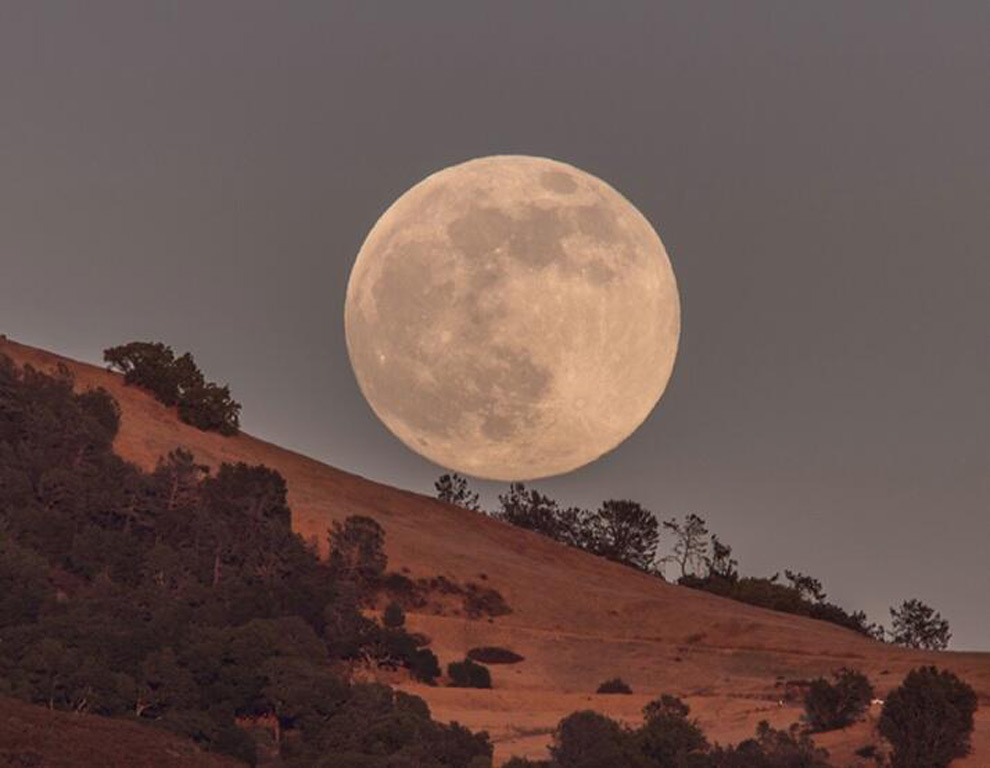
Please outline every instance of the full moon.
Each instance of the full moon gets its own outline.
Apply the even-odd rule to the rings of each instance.
[[[491,156],[442,169],[411,188],[389,207],[367,235],[351,272],[344,308],[348,352],[360,388],[375,414],[404,445],[440,466],[473,476],[504,481],[527,480],[564,473],[586,465],[617,446],[641,425],[662,396],[671,375],[679,338],[680,316],[678,291],[669,258],[659,236],[642,214],[610,185],[576,167],[549,159],[525,156]]]

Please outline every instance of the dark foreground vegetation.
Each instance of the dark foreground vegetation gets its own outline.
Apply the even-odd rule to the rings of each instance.
[[[967,756],[971,752],[970,739],[974,726],[974,715],[978,706],[976,693],[971,687],[951,672],[930,666],[912,670],[907,676],[901,686],[890,693],[885,702],[878,726],[879,733],[892,745],[891,768],[946,768],[954,759]]]
[[[435,658],[391,616],[386,628],[359,612],[367,585],[384,571],[383,555],[366,545],[371,524],[352,520],[333,531],[336,556],[325,564],[291,529],[284,479],[264,466],[224,465],[213,475],[182,450],[165,457],[153,473],[143,473],[111,452],[119,418],[115,402],[103,390],[74,394],[68,372],[50,376],[0,358],[0,693],[55,709],[123,717],[156,725],[191,737],[208,748],[254,763],[259,745],[289,766],[473,768],[490,765],[491,747],[487,735],[433,722],[424,701],[381,685],[348,683],[347,665],[362,661],[409,667],[428,680],[439,673]]]
[[[594,711],[578,711],[563,719],[554,731],[550,760],[512,759],[504,768],[830,768],[828,752],[813,745],[812,732],[846,727],[862,717],[874,692],[865,677],[858,672],[842,669],[831,680],[816,680],[806,702],[807,728],[794,723],[788,730],[774,730],[765,721],[759,724],[755,737],[729,747],[711,744],[691,715],[687,703],[666,694],[646,705],[642,726],[630,728]],[[889,743],[881,748],[874,744],[864,745],[858,754],[888,768],[947,768],[954,759],[968,755],[977,699],[972,688],[951,673],[928,667],[911,671],[900,687],[891,692],[882,711],[877,730]]]
[[[55,710],[119,717],[167,729],[246,762],[329,768],[489,768],[493,749],[487,735],[433,721],[423,700],[379,684],[353,683],[351,672],[358,665],[399,668],[430,685],[442,672],[426,638],[405,631],[405,608],[421,604],[432,590],[461,602],[463,615],[476,618],[510,611],[496,590],[472,584],[461,586],[441,577],[415,581],[387,571],[383,530],[371,517],[349,517],[329,531],[330,558],[325,562],[291,530],[285,483],[279,474],[262,466],[224,464],[214,474],[181,449],[162,459],[151,474],[126,463],[111,451],[120,416],[115,402],[104,390],[75,393],[67,371],[46,375],[0,356],[0,693]],[[682,701],[665,695],[645,707],[643,726],[631,729],[592,711],[572,713],[556,729],[550,761],[513,760],[509,765],[563,768],[826,768],[828,755],[812,745],[808,732],[844,727],[862,716],[873,690],[864,676],[842,669],[831,678],[811,682],[806,704],[807,727],[778,731],[762,723],[755,737],[731,748],[710,744]],[[896,768],[941,768],[968,752],[977,700],[972,688],[949,672],[929,667],[913,671],[888,697],[877,726],[890,750],[864,745]],[[651,537],[625,531],[626,524],[648,525],[637,504],[605,502],[593,520],[594,551],[643,568],[616,553],[650,550]],[[580,510],[559,515],[554,502],[518,486],[504,499],[502,513],[518,521],[560,528],[554,536],[573,537]],[[701,534],[689,519],[675,533],[674,561],[685,579],[699,556],[708,577],[733,578],[731,551],[712,536],[703,555],[687,545]],[[483,688],[493,685],[487,665],[523,662],[511,649],[481,646],[447,667],[450,685]],[[911,602],[898,613],[897,631],[917,633],[930,644],[932,615]],[[790,587],[812,604],[822,604],[821,586],[811,578],[787,572]],[[389,596],[379,624],[360,610],[376,605],[383,594]],[[603,692],[625,692],[630,686],[618,679],[605,683]]]
[[[842,668],[833,674],[832,679],[819,678],[811,682],[805,698],[806,720],[813,731],[827,731],[844,728],[857,721],[866,712],[874,695],[874,690],[867,677],[858,671]]]
[[[951,637],[947,620],[919,600],[907,600],[897,608],[891,608],[892,631],[870,622],[863,611],[850,612],[828,600],[820,580],[800,572],[785,570],[783,580],[779,572],[768,577],[742,576],[731,547],[710,532],[704,519],[694,513],[660,522],[652,512],[631,500],[606,500],[595,510],[562,506],[554,499],[521,483],[511,483],[507,491],[498,496],[499,508],[487,514],[512,525],[544,535],[556,541],[663,578],[669,569],[677,584],[752,605],[829,622],[872,638],[929,650],[944,650]],[[471,490],[466,479],[458,474],[443,474],[435,483],[437,499],[483,514],[478,493]],[[667,554],[660,552],[665,536],[669,543]]]
[[[677,697],[665,695],[645,706],[643,726],[631,729],[595,711],[579,711],[562,720],[555,731],[550,761],[538,761],[516,758],[508,762],[504,768],[828,768],[828,753],[816,747],[796,726],[787,731],[773,730],[766,722],[760,723],[755,737],[732,747],[711,746],[695,720],[691,719],[689,707]]]

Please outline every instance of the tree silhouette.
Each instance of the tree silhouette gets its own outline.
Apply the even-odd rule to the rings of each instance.
[[[592,550],[589,540],[590,527],[586,523],[587,513],[575,507],[561,508],[557,501],[535,490],[527,490],[522,482],[511,483],[507,493],[499,495],[500,508],[493,516],[518,527],[536,532],[572,546]]]
[[[651,765],[666,766],[690,765],[691,756],[703,754],[708,748],[707,740],[696,721],[689,719],[690,710],[687,704],[673,696],[666,694],[647,704],[643,711],[645,723],[637,735],[640,751],[651,761]]]
[[[891,608],[892,626],[891,636],[894,643],[909,647],[930,650],[943,650],[947,648],[951,637],[949,623],[934,609],[917,599],[911,599],[903,602],[899,608]]]
[[[946,768],[954,759],[966,756],[970,751],[970,738],[974,725],[974,714],[977,708],[977,696],[971,687],[951,672],[930,666],[911,670],[901,686],[887,695],[878,724],[878,731],[894,746],[891,761],[892,768]]]
[[[697,574],[705,560],[708,549],[708,538],[709,533],[704,519],[694,513],[687,515],[681,523],[675,518],[663,522],[663,526],[673,534],[675,538],[673,553],[664,558],[664,562],[673,562],[679,567],[682,577]]]
[[[454,472],[454,474],[442,474],[434,484],[436,491],[437,498],[442,501],[459,506],[466,509],[477,512],[481,511],[479,503],[479,494],[470,490],[467,479]]]
[[[368,588],[378,583],[385,572],[387,565],[387,557],[384,550],[385,534],[383,529],[374,519],[364,516],[350,516],[342,522],[334,521],[329,536],[331,550],[329,564],[335,572],[364,588]]]
[[[827,731],[846,727],[856,721],[867,709],[874,695],[874,691],[867,677],[858,671],[843,668],[835,672],[832,681],[821,678],[813,679],[805,699],[806,720],[814,731]]]
[[[189,352],[177,357],[171,348],[159,342],[133,342],[104,350],[104,358],[109,367],[123,373],[125,383],[143,388],[151,392],[157,400],[167,406],[178,406],[180,420],[206,431],[215,431],[228,436],[238,434],[241,405],[231,398],[229,387],[207,382]]]
[[[719,579],[731,583],[738,582],[739,574],[737,569],[738,561],[732,557],[732,547],[722,542],[716,534],[712,534],[710,540],[710,551],[704,558],[708,573],[708,579]]]
[[[784,574],[793,587],[801,596],[805,600],[816,603],[820,603],[825,601],[826,595],[823,589],[821,581],[815,578],[799,572],[795,572],[785,569]]]
[[[659,538],[659,525],[655,516],[637,502],[628,500],[608,500],[603,502],[591,520],[592,550],[603,557],[644,570],[649,570],[655,560]]]

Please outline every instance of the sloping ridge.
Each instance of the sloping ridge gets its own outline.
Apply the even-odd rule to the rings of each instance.
[[[0,698],[0,766],[14,768],[78,768],[89,766],[104,768],[244,768],[244,763],[231,757],[203,751],[190,739],[155,728],[122,719],[50,710],[16,700]]]
[[[750,736],[761,718],[781,727],[799,719],[799,706],[782,701],[784,682],[826,674],[843,665],[867,672],[882,697],[911,667],[932,663],[952,669],[976,688],[984,705],[990,701],[990,654],[914,652],[878,643],[828,623],[757,608],[677,586],[428,497],[393,488],[329,466],[245,434],[230,438],[203,432],[179,422],[174,412],[106,370],[7,340],[0,342],[0,353],[45,371],[64,363],[74,375],[77,388],[104,387],[121,405],[122,421],[115,448],[125,458],[150,471],[160,457],[179,446],[192,450],[199,461],[215,466],[228,460],[264,464],[279,471],[287,480],[294,529],[326,550],[326,532],[332,521],[354,514],[373,515],[385,528],[391,570],[407,569],[413,577],[445,576],[460,583],[485,583],[501,591],[513,613],[484,621],[451,616],[409,615],[410,626],[430,636],[442,664],[461,658],[469,648],[485,645],[505,646],[526,657],[520,664],[493,667],[494,690],[482,691],[401,684],[428,701],[436,717],[488,730],[496,743],[498,757],[543,755],[553,724],[573,710],[593,708],[633,722],[644,703],[664,691],[685,697],[713,741],[732,742]],[[871,732],[875,708],[865,724],[820,738],[838,765],[856,765],[853,750],[877,739]],[[972,756],[956,765],[990,765],[990,709],[979,712]],[[631,683],[633,696],[593,696],[598,683],[617,674]]]

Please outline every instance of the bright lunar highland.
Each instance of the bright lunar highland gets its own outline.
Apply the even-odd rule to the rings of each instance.
[[[679,338],[679,297],[670,261],[657,233],[637,209],[608,184],[572,166],[548,159],[523,156],[493,156],[470,161],[436,172],[406,192],[381,216],[364,242],[350,275],[345,310],[347,346],[358,384],[377,416],[405,445],[440,466],[478,477],[507,481],[551,476],[582,467],[618,445],[644,421],[661,397],[671,374]]]

